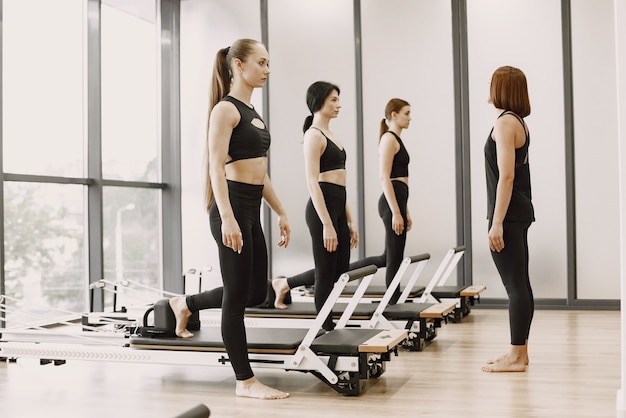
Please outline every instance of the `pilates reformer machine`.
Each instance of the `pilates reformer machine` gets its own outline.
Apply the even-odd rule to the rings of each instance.
[[[406,330],[392,329],[388,330],[338,327],[331,332],[323,332],[321,326],[347,283],[372,274],[376,271],[376,266],[369,266],[342,274],[320,312],[308,328],[247,328],[248,350],[252,368],[270,368],[311,373],[340,394],[353,396],[361,394],[363,380],[380,377],[384,373],[386,364],[397,351],[397,347],[406,339],[408,334]],[[83,330],[84,325],[78,325],[79,331],[71,332],[34,329],[0,329],[0,359],[15,361],[20,358],[38,358],[41,364],[53,363],[58,366],[70,360],[183,365],[230,366],[228,355],[224,349],[219,327],[202,327],[190,338],[165,337],[157,332],[148,331],[159,326],[156,322],[154,327],[145,324],[124,340],[101,338],[100,332],[88,332]],[[63,323],[60,329],[69,328],[69,323]]]
[[[464,246],[458,246],[448,250],[426,286],[418,285],[413,279],[407,282],[398,301],[400,303],[411,301],[418,303],[443,303],[454,302],[456,307],[448,316],[451,322],[458,323],[471,312],[471,307],[480,300],[480,294],[487,288],[483,285],[445,285],[466,250]],[[370,286],[363,295],[363,299],[381,299],[385,293],[385,286]],[[347,286],[344,292],[344,296],[349,296],[354,292],[355,286]],[[312,296],[311,292],[305,292],[305,296]],[[429,254],[424,255],[430,258]]]
[[[420,303],[453,302],[456,306],[451,318],[452,322],[459,322],[471,312],[471,308],[476,302],[480,300],[480,293],[487,288],[483,285],[473,285],[469,286],[461,285],[446,285],[447,280],[451,275],[465,251],[465,245],[449,249],[424,290],[414,301]]]
[[[415,256],[406,257],[401,264],[392,282],[382,296],[380,301],[371,299],[365,303],[363,297],[369,288],[375,272],[362,278],[354,290],[349,293],[349,298],[344,291],[340,300],[348,301],[335,304],[332,312],[333,318],[337,320],[337,327],[353,327],[367,329],[405,329],[408,333],[408,338],[402,343],[403,347],[411,351],[422,351],[426,343],[436,337],[436,331],[455,309],[455,302],[405,302],[416,281],[430,258],[429,253]],[[265,308],[255,307],[246,309],[246,323],[250,326],[259,326],[263,327],[282,326],[305,327],[316,316],[315,305],[310,301],[292,301],[286,309]],[[415,266],[397,303],[390,304],[391,299],[410,266]]]

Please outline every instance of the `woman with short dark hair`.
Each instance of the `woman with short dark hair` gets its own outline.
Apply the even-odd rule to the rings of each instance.
[[[492,74],[489,101],[497,110],[498,116],[484,146],[487,190],[487,217],[489,221],[488,242],[493,260],[508,294],[511,343],[509,352],[498,358],[490,361],[481,369],[486,372],[524,372],[528,363],[528,339],[534,311],[534,299],[529,277],[528,229],[535,219],[532,201],[529,162],[529,130],[524,118],[530,114],[530,103],[528,94],[526,77],[520,69],[508,65],[499,68]]]

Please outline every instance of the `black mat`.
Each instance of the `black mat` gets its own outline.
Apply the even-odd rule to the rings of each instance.
[[[246,332],[249,349],[278,350],[295,350],[301,343],[308,330],[300,328],[261,328],[247,327]],[[182,349],[194,347],[211,348],[223,348],[223,343],[220,327],[204,327],[199,330],[193,332],[194,336],[190,338],[158,338],[135,336],[130,336],[130,344],[135,345],[164,346],[170,346],[174,348]]]
[[[445,298],[459,298],[461,291],[465,289],[468,286],[435,286],[431,292],[432,296],[438,299]]]
[[[272,308],[246,308],[246,315],[271,318],[315,318],[316,314],[315,305],[311,302],[294,302],[284,310]],[[384,316],[390,320],[416,320],[420,318],[420,313],[434,304],[428,303],[417,303],[407,302],[399,304],[387,306],[384,312]],[[378,306],[378,303],[359,303],[356,308],[352,316],[353,319],[370,319]],[[336,303],[332,311],[334,319],[338,319],[345,310],[348,305],[347,303]]]
[[[311,346],[311,350],[317,353],[332,354],[341,354],[358,355],[358,350],[360,345],[379,334],[382,330],[371,329],[349,328],[345,329],[334,330],[318,337],[314,341]]]
[[[386,286],[382,285],[369,285],[365,292],[363,296],[370,297],[378,297],[382,298],[387,290]],[[412,298],[416,298],[422,295],[426,287],[420,286],[414,286],[411,291],[408,297]],[[343,289],[342,295],[353,295],[357,288],[357,286],[352,285],[348,285]],[[403,287],[400,288],[400,294],[404,291]]]
[[[223,345],[220,328],[216,327],[204,327],[189,338],[155,338],[136,336],[130,337],[131,346],[153,346],[154,348],[165,349],[169,347],[173,350],[190,350],[223,351]],[[321,330],[311,346],[313,352],[326,354],[343,354],[358,355],[359,346],[382,331],[374,329],[347,328],[328,332]],[[248,327],[246,331],[248,339],[248,346],[251,351],[295,351],[300,345],[309,329],[275,328],[260,328]]]

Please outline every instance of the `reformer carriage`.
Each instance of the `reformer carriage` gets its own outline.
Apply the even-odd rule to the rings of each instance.
[[[397,351],[397,347],[407,338],[408,331],[399,329],[390,330],[341,328],[328,332],[321,331],[321,325],[348,282],[364,278],[359,286],[366,286],[377,269],[374,265],[344,273],[337,281],[328,299],[308,328],[247,328],[250,361],[253,368],[274,368],[311,373],[340,394],[353,396],[361,394],[362,383],[365,379],[381,377],[385,370],[385,365]],[[212,366],[230,366],[228,356],[224,349],[219,328],[203,326],[192,338],[187,339],[134,334],[120,339],[119,335],[104,337],[97,332],[80,330],[73,333],[69,332],[56,333],[51,330],[3,329],[0,336],[0,357],[14,361],[20,358],[38,358],[42,364],[50,362],[59,365],[69,360]]]

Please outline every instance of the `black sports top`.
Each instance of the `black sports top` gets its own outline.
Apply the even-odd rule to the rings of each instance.
[[[239,100],[231,96],[225,96],[222,100],[233,103],[236,107],[240,114],[240,121],[234,128],[232,132],[229,144],[228,154],[232,159],[225,164],[240,160],[266,156],[271,142],[270,134],[261,118],[255,110]],[[253,124],[253,120],[258,120],[263,126],[261,129]]]
[[[394,156],[390,176],[391,179],[401,177],[409,177],[409,171],[408,166],[410,161],[410,157],[401,139],[398,135],[391,131],[386,131],[394,135],[400,146],[399,150]]]
[[[535,220],[533,207],[531,197],[531,188],[529,164],[528,152],[529,148],[530,136],[527,131],[525,142],[522,147],[515,149],[515,169],[513,186],[511,198],[504,221],[514,221],[531,222]],[[484,146],[487,192],[487,219],[492,220],[495,208],[496,194],[497,185],[499,177],[499,172],[497,164],[497,153],[496,144],[492,137],[493,127]],[[498,117],[508,114],[515,116],[526,130],[523,119],[514,113],[509,111],[504,111]]]
[[[341,149],[320,130],[320,129],[313,127],[322,133],[322,134],[326,139],[327,145],[324,151],[320,157],[320,173],[337,169],[345,169],[346,155],[345,149]]]

